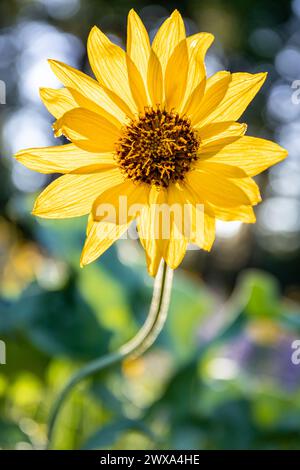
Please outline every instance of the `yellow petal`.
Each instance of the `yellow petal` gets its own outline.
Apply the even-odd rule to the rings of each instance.
[[[229,84],[231,80],[231,73],[223,71],[217,73],[212,77],[207,80],[204,94],[203,99],[199,102],[196,110],[193,109],[193,113],[190,112],[190,108],[186,110],[187,115],[190,116],[192,123],[195,127],[202,127],[209,122],[211,122],[210,116],[212,113],[218,106],[223,99],[228,89]]]
[[[168,265],[172,269],[176,269],[181,263],[185,255],[187,247],[187,240],[184,236],[179,230],[176,224],[173,221],[171,224],[170,236],[170,240],[165,242],[163,245],[163,257]]]
[[[88,109],[102,116],[112,123],[113,125],[119,129],[124,125],[118,120],[110,113],[105,110],[102,106],[97,104],[93,101],[83,95],[76,90],[71,88],[68,88],[69,91],[71,95],[76,102],[78,107]]]
[[[40,90],[40,95],[44,104],[50,113],[58,119],[66,112],[78,107],[86,108],[104,117],[118,128],[122,127],[121,122],[115,118],[112,114],[108,113],[105,109],[98,105],[93,101],[86,97],[76,90],[69,87],[60,89],[42,88]]]
[[[127,52],[129,56],[138,69],[144,81],[144,84],[147,84],[148,63],[150,54],[150,43],[148,34],[146,29],[137,13],[133,9],[128,13],[127,32]]]
[[[156,257],[148,261],[151,273],[157,269],[161,257],[163,257],[168,265],[173,269],[177,268],[184,256],[187,245],[187,240],[184,234],[184,228],[183,221],[181,217],[183,212],[181,201],[176,196],[173,185],[166,189],[153,187],[150,192],[149,197],[149,208],[146,215],[148,218],[148,227],[146,223],[139,226],[141,240],[148,253],[152,253]],[[144,228],[145,233],[141,232]]]
[[[145,208],[142,212],[142,216],[138,220],[138,231],[146,235],[144,237],[140,236],[140,241],[145,251],[148,271],[151,276],[156,276],[162,257],[160,246],[160,241],[156,239],[150,238],[151,228],[151,212],[149,207],[147,211]]]
[[[226,221],[240,221],[246,223],[255,223],[256,219],[252,206],[248,205],[232,206],[227,207],[223,205],[218,206],[206,201],[205,203],[199,203],[199,198],[203,195],[194,191],[192,187],[185,185],[184,190],[185,197],[188,203],[192,202],[191,209],[190,223],[192,228],[192,234],[189,238],[191,242],[208,251],[210,251],[211,248],[215,239],[215,218]],[[201,220],[203,220],[203,229],[201,226]],[[196,224],[195,221],[199,221]]]
[[[138,213],[142,211],[144,204],[146,204],[148,199],[149,187],[148,185],[140,184],[134,184],[131,180],[127,179],[117,186],[108,188],[99,195],[95,200],[93,204],[92,211],[93,217],[95,221],[100,221],[104,218],[116,224],[121,224],[126,222],[130,219],[136,218]],[[111,210],[111,214],[106,214],[106,208],[109,213]]]
[[[255,205],[262,201],[259,188],[255,181],[251,178],[247,177],[248,178],[238,178],[233,180],[233,179],[230,181],[234,181],[235,184],[247,195],[250,200],[252,205]]]
[[[139,112],[144,112],[146,106],[150,104],[150,100],[148,98],[144,83],[140,74],[136,66],[127,54],[126,58],[128,73],[128,77],[129,83],[133,98],[136,104],[137,108]]]
[[[199,84],[193,91],[185,103],[184,107],[183,105],[184,101],[182,103],[180,110],[184,115],[192,116],[196,116],[199,111],[199,104],[202,102],[204,95],[206,85],[206,81],[204,78]]]
[[[235,183],[239,181],[238,178],[234,180],[224,177],[221,172],[213,171],[201,171],[195,170],[187,174],[186,179],[187,183],[196,194],[200,203],[211,203],[221,207],[228,207],[251,204],[251,198]]]
[[[176,269],[181,262],[186,251],[187,243],[187,239],[184,232],[185,228],[182,218],[183,212],[183,207],[174,185],[172,185],[167,190],[160,188],[153,187],[150,192],[149,197],[149,205],[145,207],[138,219],[138,229],[141,242],[146,252],[148,270],[151,275],[155,275],[162,257],[172,269]]]
[[[89,226],[86,240],[82,252],[80,262],[81,267],[85,266],[93,261],[103,254],[109,247],[125,233],[129,226],[131,222],[126,223],[121,225],[117,225],[113,223],[109,222],[102,221],[100,222],[94,221],[92,217],[90,217],[89,222]]]
[[[250,176],[255,176],[269,167],[285,159],[287,155],[287,151],[275,143],[267,140],[248,136],[245,136],[225,146],[220,142],[216,141],[215,144],[201,150],[201,154],[200,158],[217,163],[226,163],[231,165],[235,165],[241,168]]]
[[[184,214],[185,234],[189,241],[203,249],[209,251],[211,248],[215,239],[215,217],[213,211],[207,204],[199,203],[199,200],[193,190],[184,183],[179,183],[174,187],[177,192],[176,198],[182,202],[184,209]]]
[[[212,43],[214,39],[213,35],[209,33],[197,33],[187,38],[187,42],[189,61],[189,69],[187,82],[186,87],[185,101],[187,100],[198,85],[206,78],[206,74],[204,60],[206,52]]]
[[[158,106],[163,104],[164,98],[164,90],[162,69],[160,61],[156,55],[153,50],[151,50],[148,69],[148,89],[150,98],[153,106]]]
[[[161,249],[159,240],[154,240],[146,246],[144,246],[146,256],[146,260],[148,272],[150,276],[156,276],[162,257]]]
[[[152,47],[160,62],[162,66],[163,75],[166,69],[168,61],[177,45],[181,40],[185,39],[185,27],[181,16],[179,12],[175,10],[170,17],[166,19],[159,29],[153,41]]]
[[[256,223],[256,218],[252,206],[247,205],[243,205],[234,207],[224,207],[216,206],[210,203],[210,209],[214,214],[216,218],[221,220],[228,221],[240,221],[244,223]]]
[[[209,173],[213,175],[219,175],[225,178],[232,178],[236,179],[243,178],[247,178],[247,175],[244,170],[236,166],[231,165],[222,163],[216,163],[209,160],[203,160],[199,159],[195,165],[195,169]]]
[[[182,102],[185,93],[187,77],[188,73],[188,53],[186,40],[184,39],[176,46],[169,60],[166,68],[165,79],[165,87],[166,105],[167,109],[172,110],[173,108],[178,109]]]
[[[67,144],[58,146],[38,148],[32,148],[19,151],[15,156],[18,161],[32,170],[47,174],[52,173],[68,173],[76,171],[80,172],[87,173],[96,167],[100,170],[104,165],[112,167],[116,166],[113,153],[93,153],[87,152],[77,147],[73,144]]]
[[[88,219],[86,229],[86,234],[87,236],[90,232],[90,231],[92,228],[94,221],[93,215],[91,212],[88,217]]]
[[[182,219],[183,213],[183,206],[178,198],[176,189],[174,185],[170,185],[167,191],[167,204],[168,204],[171,216],[169,216],[170,222],[170,230],[169,239],[165,239],[163,245],[163,256],[166,262],[171,269],[176,269],[182,261],[186,251],[187,245],[187,239],[184,234],[184,223]],[[177,221],[177,215],[179,216]],[[168,213],[166,215],[168,218]],[[174,213],[172,214],[173,209]],[[181,222],[178,221],[181,219]]]
[[[213,211],[209,209],[209,205],[204,205],[200,215],[200,217],[202,213],[204,218],[203,225],[203,229],[198,230],[198,225],[193,223],[192,227],[193,231],[190,241],[206,251],[210,251],[212,247],[215,240],[216,229],[215,226],[215,219]],[[193,205],[192,210],[192,220],[193,222],[199,218],[199,209]]]
[[[67,218],[81,216],[90,212],[93,203],[97,196],[103,191],[112,186],[116,186],[122,182],[124,178],[118,169],[114,169],[99,173],[86,175],[74,174],[67,174],[60,177],[50,184],[38,197],[34,205],[33,214],[45,218]]]
[[[100,106],[122,123],[126,123],[126,112],[122,111],[120,108],[103,87],[101,87],[98,82],[85,74],[59,61],[49,60],[50,65],[53,71],[60,81],[66,86],[76,90],[83,95]]]
[[[239,138],[244,135],[247,129],[247,125],[235,122],[229,121],[230,122],[224,121],[226,122],[215,123],[211,123],[197,129],[199,137],[201,141],[201,145],[199,151],[199,157],[201,158],[203,153],[211,152],[210,149],[218,148],[218,144],[220,149],[225,145]]]
[[[256,204],[261,201],[261,198],[258,186],[254,181],[254,180],[248,177],[245,171],[238,167],[226,164],[218,163],[214,163],[209,160],[202,161],[198,161],[196,167],[198,170],[202,171],[211,177],[215,179],[216,183],[219,178],[226,180],[226,185],[231,181],[237,187],[246,195],[248,199],[248,203],[252,204]],[[241,203],[236,205],[242,205],[243,203],[239,202]],[[244,199],[244,205],[246,203]],[[223,185],[224,187],[224,180]]]
[[[68,89],[64,88],[58,89],[44,88],[40,88],[40,96],[43,102],[47,109],[54,117],[58,118],[62,116],[66,112],[78,106],[78,105]]]
[[[122,99],[128,106],[132,110],[137,111],[135,103],[132,96],[129,84],[128,77],[126,59],[126,53],[118,46],[110,41],[108,37],[98,28],[94,26],[89,34],[87,46],[89,60],[92,69],[99,83],[109,90],[110,90]]]
[[[209,117],[209,121],[233,121],[238,120],[254,97],[258,93],[266,78],[267,74],[265,73],[252,74],[246,73],[233,73],[232,78],[227,91],[222,101]]]
[[[137,227],[141,243],[144,249],[145,249],[148,271],[151,276],[156,276],[162,256],[161,244],[158,236],[158,231],[156,226],[157,222],[157,208],[156,204],[159,204],[160,197],[160,193],[154,186],[150,191],[148,204],[145,205],[137,220]]]
[[[90,220],[88,225],[87,236],[81,259],[81,266],[89,263],[98,257],[106,250],[110,247],[112,243],[122,235],[127,229],[130,223],[142,209],[147,201],[148,197],[149,188],[144,185],[136,185],[129,180],[125,180],[119,185],[109,188],[102,192],[94,202],[92,210],[92,221]]]
[[[62,133],[77,146],[87,151],[96,153],[114,151],[115,145],[120,137],[120,130],[118,129],[110,122],[102,116],[86,109],[82,108],[76,108],[66,113],[53,125],[56,135]]]

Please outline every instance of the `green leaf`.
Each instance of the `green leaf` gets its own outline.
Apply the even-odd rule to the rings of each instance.
[[[25,442],[30,442],[27,435],[22,431],[16,423],[8,421],[1,419],[0,422],[0,439],[1,447],[4,448],[11,449],[15,447],[20,441]]]
[[[62,355],[77,359],[87,360],[98,357],[107,351],[111,333],[100,325],[91,308],[82,298],[77,289],[75,281],[71,280],[64,290],[54,291],[43,291],[36,285],[32,285],[17,302],[9,307],[11,317],[10,332],[18,332],[27,338],[35,347],[52,356]]]
[[[245,312],[251,316],[262,317],[271,317],[273,318],[279,314],[281,309],[280,300],[280,291],[277,279],[273,276],[264,272],[256,270],[248,270],[243,276],[240,286],[241,291],[246,299],[248,299]]]

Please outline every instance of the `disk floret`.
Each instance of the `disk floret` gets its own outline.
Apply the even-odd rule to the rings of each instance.
[[[168,187],[170,183],[174,183],[179,180],[183,180],[185,175],[191,168],[192,164],[197,158],[197,153],[200,142],[198,137],[192,127],[190,122],[186,117],[182,117],[176,112],[150,108],[146,108],[144,113],[140,115],[137,119],[133,120],[124,128],[122,136],[117,144],[116,159],[121,169],[125,175],[134,181],[164,187]]]

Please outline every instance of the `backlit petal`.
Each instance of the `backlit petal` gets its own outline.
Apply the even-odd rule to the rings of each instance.
[[[67,218],[81,216],[89,213],[92,207],[93,202],[99,194],[108,188],[120,184],[124,178],[118,169],[114,169],[94,174],[67,174],[60,177],[50,184],[38,197],[34,205],[33,214],[45,218]]]
[[[95,221],[91,218],[90,220],[88,233],[86,239],[82,252],[80,262],[81,267],[85,266],[95,260],[99,257],[117,240],[125,233],[129,226],[131,222],[130,220],[126,223],[119,225],[109,222],[103,221],[99,222]]]
[[[126,54],[123,49],[111,42],[109,38],[98,28],[94,26],[89,35],[87,47],[89,60],[92,69],[99,83],[125,101],[130,109],[136,111],[136,106],[132,96],[129,84],[128,77],[126,59]]]
[[[152,49],[151,50],[148,69],[148,89],[150,98],[153,106],[161,105],[164,100],[164,89],[163,76],[161,64],[158,58]]]
[[[216,171],[199,171],[195,170],[190,172],[186,177],[187,184],[193,189],[199,199],[199,203],[206,203],[206,202],[214,204],[218,206],[230,207],[251,204],[251,199],[236,183],[239,179],[234,180],[229,178],[225,178],[222,174]]]
[[[222,72],[217,73],[212,77],[207,80],[203,98],[198,104],[198,106],[196,109],[192,108],[192,114],[189,108],[186,112],[195,127],[202,127],[213,120],[209,117],[218,106],[223,99],[228,89],[229,84],[231,80],[231,74],[228,72]]]
[[[254,211],[252,206],[248,205],[244,205],[233,207],[227,208],[229,207],[224,207],[216,206],[210,203],[210,207],[216,218],[221,220],[228,221],[240,221],[244,223],[255,223],[256,219]]]
[[[219,163],[226,163],[231,165],[235,165],[241,168],[250,176],[255,176],[269,167],[285,159],[287,155],[287,151],[275,143],[268,140],[247,136],[245,136],[227,145],[222,145],[222,141],[217,141],[206,148],[202,148],[200,158],[205,159],[208,161]]]
[[[67,88],[56,89],[46,88],[40,88],[40,96],[43,102],[47,109],[55,118],[59,118],[66,112],[78,106],[75,100]]]
[[[77,147],[73,144],[57,146],[40,148],[32,148],[19,151],[15,156],[18,161],[32,170],[47,174],[52,173],[68,173],[76,171],[84,173],[93,172],[96,166],[99,170],[103,169],[104,165],[112,167],[116,166],[113,153],[104,153],[100,154],[87,152]]]
[[[232,73],[232,78],[227,91],[222,101],[214,111],[210,114],[209,119],[211,121],[227,121],[231,120],[233,121],[238,120],[260,89],[268,75],[265,73],[252,74],[246,73]]]
[[[187,246],[187,239],[184,233],[183,208],[180,200],[178,199],[175,185],[170,185],[167,191],[167,203],[171,212],[171,216],[169,216],[170,227],[169,238],[163,240],[163,257],[170,268],[176,269],[183,260]],[[166,219],[168,219],[168,215],[167,213]]]
[[[187,82],[186,87],[185,101],[187,100],[195,89],[206,76],[204,60],[206,52],[212,43],[214,39],[213,35],[209,33],[197,33],[187,38],[187,43],[189,59],[189,69]]]
[[[53,128],[58,135],[62,132],[66,137],[79,147],[86,151],[99,153],[100,152],[114,151],[116,143],[120,136],[120,131],[110,122],[102,116],[86,109],[82,108],[76,108],[66,113],[54,124]]]
[[[44,88],[40,89],[40,95],[43,102],[50,113],[58,119],[66,112],[78,107],[86,108],[104,117],[118,128],[122,127],[121,122],[103,108],[79,92],[75,89],[69,87],[58,89]]]
[[[161,243],[156,226],[157,222],[157,213],[155,204],[160,204],[160,192],[154,187],[150,190],[148,203],[144,207],[137,219],[137,226],[141,244],[145,250],[148,271],[151,276],[155,276],[159,267],[160,262],[162,258],[162,254]]]
[[[142,209],[148,198],[149,187],[141,185],[135,185],[131,180],[126,180],[119,185],[106,189],[94,202],[92,212],[92,220],[89,221],[89,225],[87,233],[87,237],[81,258],[81,265],[88,264],[99,256],[110,247],[112,243],[122,235],[127,229],[130,223]]]
[[[166,19],[159,29],[153,41],[152,47],[160,62],[162,66],[163,75],[166,69],[168,61],[177,45],[181,40],[185,39],[185,27],[181,16],[179,12],[175,10],[170,17]]]
[[[231,165],[222,163],[216,163],[209,160],[203,160],[199,159],[195,165],[195,169],[202,171],[207,172],[214,175],[222,175],[226,178],[235,178],[233,179],[242,178],[247,178],[247,175],[244,170],[236,166]]]
[[[223,181],[222,185],[228,184],[231,181],[237,187],[241,189],[248,199],[251,204],[256,204],[261,201],[261,198],[258,186],[257,185],[252,178],[249,178],[244,170],[239,167],[226,164],[218,163],[214,163],[209,160],[200,161],[197,162],[196,168],[202,171],[208,175],[208,178],[214,178],[217,184],[218,178],[222,177]],[[241,203],[236,205],[243,205],[242,201]],[[244,204],[246,203],[244,200]]]
[[[185,234],[190,242],[195,244],[201,248],[208,251],[210,250],[215,239],[215,217],[213,212],[209,206],[200,202],[199,199],[193,189],[186,184],[182,183],[179,183],[173,187],[177,193],[176,198],[181,200],[184,207],[184,214]]]
[[[166,68],[165,79],[165,88],[166,106],[168,110],[178,109],[182,102],[185,92],[188,73],[188,53],[186,40],[184,39],[176,46],[169,60]]]
[[[197,129],[199,137],[201,141],[201,145],[199,151],[199,155],[201,159],[202,153],[206,153],[215,148],[219,145],[219,148],[229,143],[238,139],[245,134],[248,125],[230,121],[229,122],[225,121],[226,122],[212,123],[208,124],[202,127]]]
[[[145,106],[150,105],[150,101],[148,97],[144,82],[139,71],[134,63],[127,54],[126,58],[128,73],[128,77],[129,83],[133,98],[136,104],[137,108],[139,112],[144,112]]]
[[[127,52],[129,56],[138,69],[144,81],[144,84],[147,84],[148,64],[150,53],[150,43],[148,34],[146,29],[137,13],[132,9],[129,13],[128,17],[127,28]]]
[[[82,72],[59,61],[49,60],[50,65],[53,71],[60,81],[67,87],[73,88],[103,108],[110,114],[111,114],[122,123],[126,122],[126,114],[100,85],[98,82]]]
[[[206,86],[206,81],[204,78],[199,84],[193,91],[187,100],[182,102],[180,109],[181,112],[185,115],[190,116],[188,117],[197,116],[199,109],[200,103],[201,103],[203,99]],[[184,105],[183,107],[183,103],[185,103]]]
[[[117,224],[121,224],[127,222],[127,220],[136,218],[138,214],[142,211],[143,207],[148,201],[149,186],[141,184],[135,185],[131,180],[127,179],[117,186],[109,187],[96,198],[93,204],[92,211],[93,217],[95,221],[100,221],[106,217],[106,219]],[[105,211],[106,206],[109,213],[109,205],[112,210],[112,215],[113,219],[111,220]]]

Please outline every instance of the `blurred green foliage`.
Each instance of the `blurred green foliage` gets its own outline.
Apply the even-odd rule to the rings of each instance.
[[[110,0],[64,1],[75,8],[66,13],[45,0],[3,0],[0,4],[2,27],[0,38],[1,76],[7,83],[8,99],[2,114],[0,194],[0,339],[6,342],[7,363],[0,366],[0,447],[11,449],[43,448],[46,443],[46,424],[53,401],[71,374],[87,361],[113,350],[133,336],[146,317],[151,296],[152,282],[146,273],[144,255],[137,242],[121,240],[97,262],[83,270],[79,269],[79,258],[85,230],[85,220],[55,221],[35,220],[30,214],[34,194],[50,180],[35,181],[28,187],[23,185],[34,177],[31,172],[21,174],[11,161],[15,141],[20,137],[22,126],[6,128],[6,123],[20,112],[26,119],[26,132],[36,137],[40,120],[47,120],[46,134],[51,134],[51,119],[30,94],[35,86],[22,75],[22,67],[29,72],[34,65],[26,60],[27,45],[13,42],[12,38],[25,25],[44,24],[79,38],[84,44],[89,29],[95,22],[118,39],[124,39],[127,12],[132,6],[141,12],[152,32],[167,13],[177,6],[185,16],[190,34],[200,29],[212,31],[218,40],[213,60],[221,60],[229,70],[270,70],[270,84],[280,80],[274,66],[276,50],[268,51],[251,46],[250,35],[259,28],[271,28],[284,42],[290,22],[300,21],[292,17],[290,2],[283,0],[275,2],[254,0],[161,2],[155,5],[148,1]],[[247,449],[300,449],[300,367],[291,363],[292,341],[300,337],[299,245],[285,255],[281,246],[292,246],[288,238],[278,247],[271,238],[264,238],[261,229],[247,228],[237,236],[220,238],[211,254],[189,251],[182,268],[176,272],[170,312],[166,327],[154,347],[141,358],[105,372],[78,386],[65,404],[55,432],[55,447],[59,449]],[[273,138],[277,131],[274,122],[265,118],[266,88],[245,116],[255,134]],[[82,52],[76,57],[78,67],[88,70],[86,54]],[[260,181],[266,200],[272,193],[265,175]],[[39,119],[27,118],[28,108],[40,112]],[[273,238],[277,242],[281,236],[278,232]],[[33,38],[38,51],[39,39]]]
[[[220,308],[212,293],[203,285],[177,273],[168,322],[156,346],[142,358],[100,374],[77,388],[66,403],[57,426],[55,444],[57,448],[166,448],[188,449],[297,448],[299,436],[298,424],[300,417],[298,406],[300,401],[299,384],[296,379],[297,366],[290,364],[292,336],[300,332],[300,325],[291,327],[291,321],[299,312],[296,307],[281,299],[274,277],[258,271],[247,271],[241,277],[231,298]],[[0,372],[0,390],[2,413],[7,418],[1,422],[0,433],[2,446],[23,448],[27,446],[42,447],[45,439],[45,425],[51,404],[69,375],[86,360],[103,354],[133,334],[145,315],[151,288],[145,281],[146,274],[141,267],[126,269],[127,283],[131,283],[140,294],[139,309],[133,308],[134,299],[122,299],[123,311],[111,307],[111,314],[116,319],[108,321],[85,300],[85,283],[93,282],[94,271],[85,273],[83,283],[76,272],[62,289],[45,292],[36,284],[32,284],[18,299],[3,306],[2,314],[8,321],[1,321],[0,334],[7,344],[7,363]],[[98,285],[98,296],[105,297],[111,289],[125,293],[121,278],[117,280],[108,269],[97,267],[98,279],[105,279],[105,289]],[[212,329],[210,316],[220,309],[220,317]],[[116,268],[118,261],[110,252],[108,265]],[[123,315],[127,310],[133,320],[123,325]],[[108,323],[122,323],[122,330],[108,328]]]

